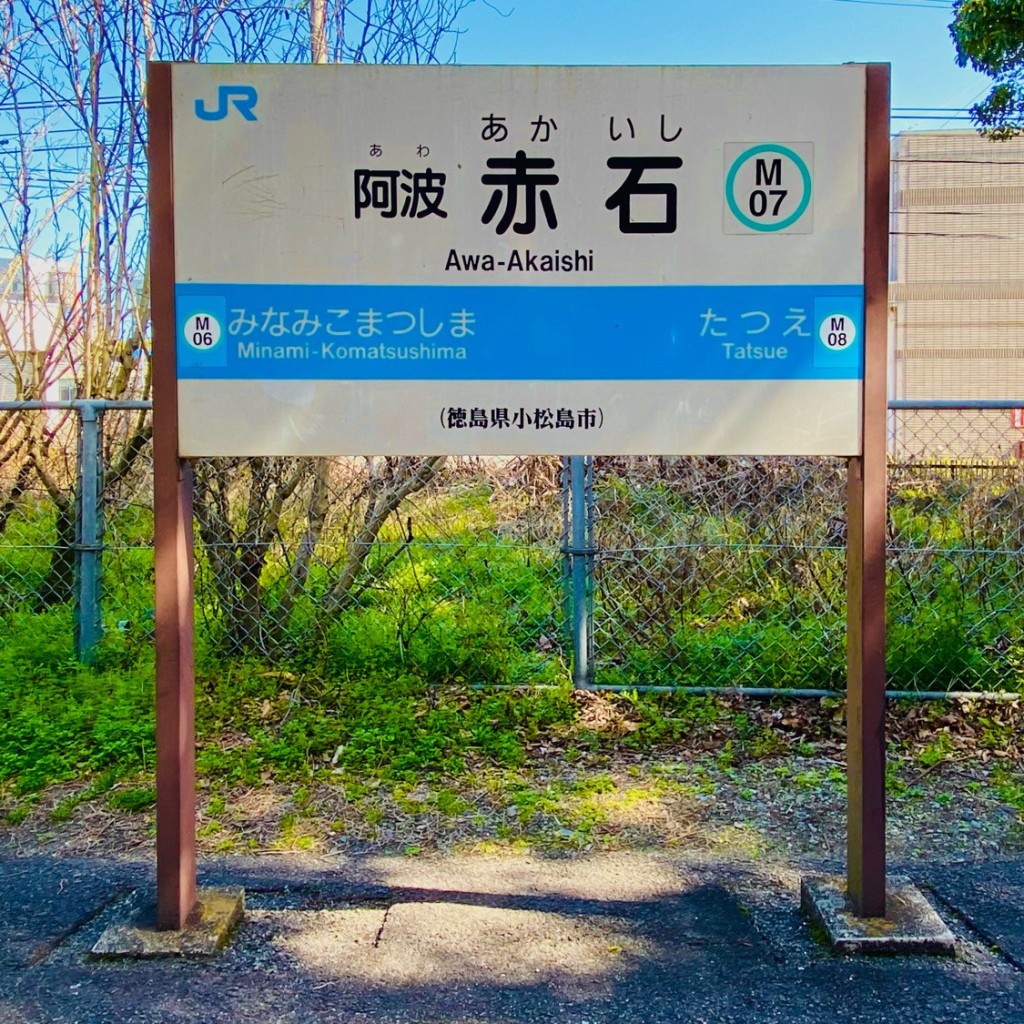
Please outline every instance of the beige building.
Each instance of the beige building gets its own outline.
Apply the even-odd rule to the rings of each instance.
[[[19,260],[0,260],[0,401],[15,401],[26,397],[65,401],[77,397],[77,385],[74,371],[77,316],[70,294],[68,268],[41,259],[31,258],[26,269]]]
[[[904,132],[893,139],[891,249],[889,395],[896,399],[1003,399],[1024,401],[1024,138],[995,144],[969,130]],[[898,413],[891,417],[895,455],[1001,457],[1024,455],[1024,427],[1015,426],[1011,411],[979,413]]]

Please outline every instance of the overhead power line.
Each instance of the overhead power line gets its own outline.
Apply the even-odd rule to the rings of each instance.
[[[838,2],[870,5],[874,6],[912,8],[935,10],[940,10],[944,8],[947,14],[951,9],[951,5],[944,0],[935,3],[929,2],[907,2],[907,0],[828,0],[828,2]]]
[[[133,100],[127,97],[115,97],[94,99],[80,99],[76,97],[56,97],[51,100],[21,102],[17,101],[8,101],[0,104],[0,112],[35,111],[54,109],[71,108],[77,110],[90,108],[94,105],[104,106],[116,104],[127,106],[139,105],[140,100]]]

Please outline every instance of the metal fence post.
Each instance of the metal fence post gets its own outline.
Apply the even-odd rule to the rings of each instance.
[[[102,520],[100,502],[102,483],[100,436],[102,420],[102,407],[92,403],[83,403],[79,408],[79,435],[76,488],[75,605],[74,611],[76,659],[89,664],[95,659],[97,647],[102,636],[101,596],[102,552]]]
[[[591,582],[593,554],[590,548],[591,532],[591,518],[588,497],[588,477],[591,470],[591,460],[582,456],[570,456],[569,462],[570,512],[571,534],[569,549],[571,572],[571,624],[573,655],[573,683],[575,688],[587,688],[593,684],[592,637],[592,589]]]

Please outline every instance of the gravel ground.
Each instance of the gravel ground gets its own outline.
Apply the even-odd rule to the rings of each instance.
[[[841,859],[845,854],[845,777],[842,763],[830,757],[771,758],[727,768],[708,757],[689,763],[658,759],[624,765],[545,765],[516,772],[511,799],[508,778],[481,774],[439,785],[369,787],[360,800],[350,800],[345,783],[277,784],[221,790],[215,798],[200,792],[199,848],[202,855],[311,853],[562,852],[568,854],[598,850],[679,849],[755,857],[769,856]],[[1001,799],[993,776],[1005,771],[995,764],[940,764],[925,773],[913,765],[900,764],[892,773],[888,812],[888,847],[893,860],[992,858],[1024,852],[1024,833],[1018,811]],[[54,821],[54,810],[83,787],[51,787],[21,824],[0,826],[0,843],[17,854],[46,853],[62,856],[148,857],[154,854],[154,814],[117,811],[100,799],[79,804],[68,821]],[[539,793],[539,809],[523,811]]]

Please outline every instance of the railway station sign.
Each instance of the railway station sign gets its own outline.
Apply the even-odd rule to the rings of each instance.
[[[886,914],[885,767],[886,347],[889,166],[889,68],[884,65],[790,68],[516,68],[188,65],[153,62],[148,81],[153,370],[157,799],[157,927],[183,929],[196,911],[192,456],[395,454],[798,454],[847,456],[847,893],[855,915],[873,919]]]
[[[179,433],[181,455],[488,454],[859,454],[863,368],[865,67],[643,68],[173,65],[172,130]]]

